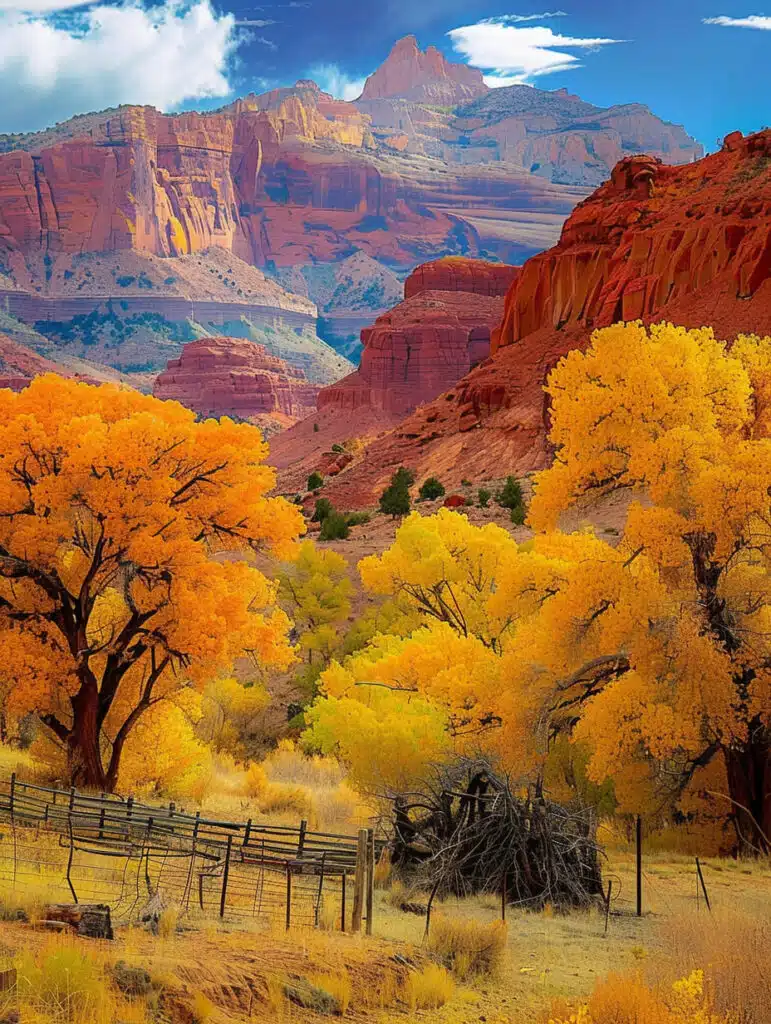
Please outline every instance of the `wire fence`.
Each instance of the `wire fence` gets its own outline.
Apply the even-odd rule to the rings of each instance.
[[[174,905],[183,913],[199,913],[231,919],[281,920],[290,926],[350,927],[353,908],[347,892],[382,846],[369,831],[367,847],[372,856],[362,861],[361,837],[311,831],[304,820],[295,827],[215,820],[177,810],[174,804],[154,806],[108,794],[90,795],[74,790],[58,790],[18,780],[15,774],[0,781],[0,821],[6,826],[0,833],[0,887],[43,894],[46,902],[105,903],[117,920],[131,921],[146,915],[150,906]]]

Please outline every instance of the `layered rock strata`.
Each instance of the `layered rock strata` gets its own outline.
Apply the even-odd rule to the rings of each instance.
[[[301,371],[295,370],[282,360],[270,355],[263,346],[244,339],[220,337],[202,339],[185,345],[179,358],[168,361],[168,368],[156,378],[153,391],[156,398],[176,400],[200,415],[217,417],[225,415],[242,419],[279,414],[292,420],[300,419],[314,409],[319,388],[307,381]]]

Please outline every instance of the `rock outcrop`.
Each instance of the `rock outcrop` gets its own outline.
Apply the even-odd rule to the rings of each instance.
[[[179,358],[169,361],[167,369],[156,377],[153,392],[156,398],[176,400],[200,415],[217,417],[225,415],[242,419],[278,415],[293,421],[307,415],[315,406],[318,387],[309,383],[300,371],[295,370],[282,360],[270,355],[263,346],[244,339],[218,337],[201,339],[185,345]]]
[[[10,339],[7,335],[0,333],[0,388],[8,388],[15,391],[19,391],[26,387],[34,377],[41,374],[53,372],[67,377],[76,376],[59,365],[39,355],[30,349]]]
[[[485,165],[502,162],[557,183],[595,187],[607,178],[615,163],[631,152],[646,152],[674,165],[701,158],[704,149],[681,127],[661,120],[641,103],[601,108],[585,102],[563,89],[552,92],[522,85],[488,90],[479,72],[464,65],[448,64],[433,47],[421,53],[413,36],[399,41],[387,60],[368,81],[356,107],[371,118],[375,141],[396,151],[434,157],[455,165]]]
[[[332,262],[358,251],[405,268],[445,252],[479,254],[484,248],[502,257],[536,251],[544,241],[553,241],[560,224],[582,194],[509,167],[460,167],[450,176],[442,161],[417,160],[375,142],[367,116],[353,104],[334,100],[312,83],[299,82],[295,87],[244,98],[218,112],[165,115],[149,107],[122,107],[28,136],[0,136],[0,271],[28,290],[54,295],[57,284],[51,263],[60,257],[103,252],[141,252],[167,258],[200,253],[217,247],[257,267]],[[527,230],[516,231],[523,205],[528,208]]]
[[[406,280],[403,301],[361,332],[363,348],[360,366],[355,373],[319,393],[318,408],[351,412],[367,408],[397,416],[404,415],[452,386],[474,366],[489,356],[491,334],[500,322],[504,309],[504,294],[517,273],[517,268],[459,258],[446,258],[417,268]]]
[[[448,62],[436,47],[430,45],[425,52],[420,51],[416,38],[410,34],[396,42],[384,63],[367,79],[360,99],[364,101],[392,98],[400,98],[436,105],[455,105],[486,94],[489,90],[480,71],[465,64]]]
[[[503,323],[492,339],[492,356],[435,401],[425,405],[367,446],[366,463],[353,465],[330,486],[330,498],[342,509],[372,505],[396,465],[412,466],[419,478],[432,473],[454,488],[463,476],[475,481],[523,473],[546,466],[552,456],[547,442],[548,410],[543,385],[552,367],[571,349],[587,345],[592,330],[620,320],[669,321],[689,327],[713,326],[717,336],[729,341],[742,331],[771,335],[771,129],[743,139],[739,132],[728,136],[721,151],[684,167],[668,167],[651,158],[626,158],[614,170],[611,180],[577,208],[565,225],[559,245],[525,263],[507,293]]]

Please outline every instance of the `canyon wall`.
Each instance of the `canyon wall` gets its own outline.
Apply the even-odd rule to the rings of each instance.
[[[713,326],[718,337],[731,341],[740,332],[771,335],[771,129],[743,138],[739,132],[727,136],[721,151],[692,164],[671,168],[649,158],[628,158],[615,167],[611,180],[577,208],[566,223],[558,245],[524,264],[508,291],[501,326],[492,335],[492,355],[438,399],[422,406],[368,446],[364,462],[351,466],[330,485],[329,497],[342,508],[372,505],[395,467],[402,464],[412,467],[420,478],[433,472],[452,488],[464,477],[477,481],[499,479],[510,473],[521,474],[547,465],[552,455],[547,441],[548,409],[543,387],[551,369],[568,350],[587,345],[592,330],[620,320],[669,321],[688,327]]]

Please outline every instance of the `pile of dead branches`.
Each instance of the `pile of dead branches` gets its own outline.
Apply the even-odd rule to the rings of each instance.
[[[550,801],[536,791],[515,789],[509,779],[494,772],[488,762],[463,761],[442,769],[425,792],[393,797],[392,860],[397,870],[439,895],[502,894],[508,903],[538,909],[547,904],[564,909],[594,904],[602,892],[599,848],[595,840],[595,823],[591,812],[569,809]]]

